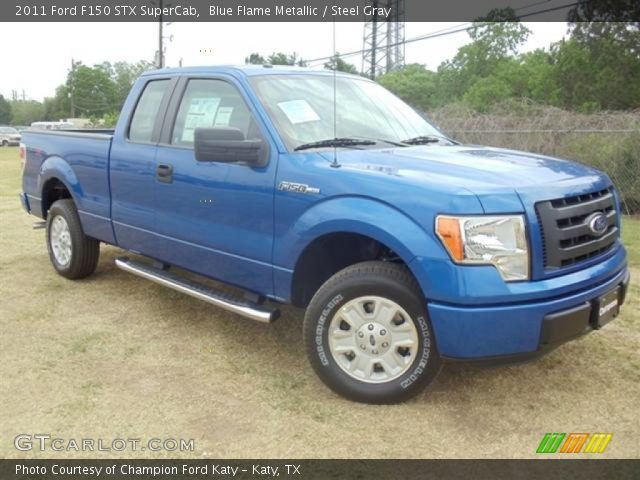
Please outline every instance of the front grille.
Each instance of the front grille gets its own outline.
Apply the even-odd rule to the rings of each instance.
[[[612,248],[618,236],[617,215],[612,187],[600,191],[564,198],[536,203],[536,214],[541,227],[544,253],[543,260],[545,268],[561,268],[579,263],[604,253]],[[597,213],[602,213],[606,218],[606,229],[600,234],[596,233],[591,229],[590,222]]]

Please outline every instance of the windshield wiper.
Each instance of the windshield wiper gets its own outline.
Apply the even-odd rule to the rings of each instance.
[[[402,143],[410,145],[423,145],[433,143],[437,143],[442,140],[450,142],[452,141],[447,138],[434,135],[423,135],[403,140],[402,139]]]
[[[403,142],[386,139],[382,138],[368,137],[352,137],[355,138],[374,141],[377,143],[384,143],[395,146],[402,147],[407,147],[407,144]]]
[[[294,151],[298,151],[303,150],[316,148],[331,147],[346,147],[371,145],[375,145],[377,143],[375,141],[366,139],[350,138],[347,137],[343,138],[339,138],[327,139],[308,143],[300,145],[294,148]]]

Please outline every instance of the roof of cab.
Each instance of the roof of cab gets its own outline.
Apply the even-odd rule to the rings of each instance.
[[[333,75],[334,71],[325,69],[317,69],[305,67],[282,65],[257,65],[252,64],[248,65],[239,65],[197,66],[189,67],[167,68],[145,72],[142,76],[164,75],[171,74],[175,75],[188,74],[214,74],[218,73],[237,74],[241,74],[247,76],[251,76],[275,74],[301,74],[299,73],[318,75]],[[355,76],[342,72],[336,72],[341,76]],[[355,77],[362,78],[360,76]]]

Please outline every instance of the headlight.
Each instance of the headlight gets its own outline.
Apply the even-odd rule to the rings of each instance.
[[[525,280],[529,279],[529,258],[524,219],[522,215],[508,216],[437,216],[436,221],[436,231],[454,261],[461,264],[487,264],[494,265],[505,281]]]

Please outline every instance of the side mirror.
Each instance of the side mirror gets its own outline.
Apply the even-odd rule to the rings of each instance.
[[[196,128],[194,132],[194,151],[196,160],[204,162],[239,163],[244,163],[253,166],[261,167],[266,165],[268,157],[265,143],[260,139],[256,139],[246,140],[242,131],[236,128]]]

